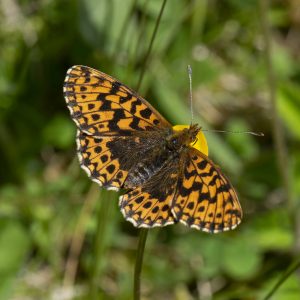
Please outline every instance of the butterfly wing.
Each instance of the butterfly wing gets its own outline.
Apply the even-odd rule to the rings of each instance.
[[[159,147],[156,143],[160,139],[151,139],[151,137],[160,135],[160,131],[171,126],[148,102],[139,96],[133,91],[108,75],[94,69],[83,66],[74,66],[67,71],[67,74],[64,84],[64,95],[73,120],[77,125],[78,129],[77,138],[77,150],[81,166],[92,180],[109,189],[113,189],[117,190],[122,187],[127,177],[129,170],[145,155],[155,147]],[[141,139],[141,133],[146,137]],[[147,135],[150,138],[147,143]]]
[[[139,96],[133,91],[121,83],[110,76],[97,70],[84,66],[73,66],[67,72],[64,84],[64,96],[72,118],[77,125],[79,129],[89,135],[106,136],[127,136],[132,134],[136,131],[153,130],[156,128],[172,127],[146,100]]]
[[[169,225],[179,221],[188,226],[194,228],[207,232],[216,233],[233,229],[241,222],[242,212],[236,193],[228,180],[222,173],[218,167],[206,156],[197,150],[191,148],[178,159],[174,158],[166,165],[145,184],[132,191],[120,197],[119,206],[126,220],[130,221],[137,227],[144,227],[148,228],[152,227]]]
[[[95,137],[78,130],[76,142],[77,142],[77,150],[79,161],[81,166],[92,180],[100,185],[110,189],[118,190],[123,184],[127,177],[128,171],[120,166],[120,162],[118,158],[114,157],[112,150],[115,144],[115,137]]]
[[[101,136],[87,135],[85,132],[78,130],[77,137],[77,150],[81,166],[92,180],[108,189],[112,189],[117,190],[122,187],[128,188],[129,181],[132,187],[131,179],[129,177],[126,185],[124,184],[129,173],[133,170],[137,170],[139,165],[143,162],[149,163],[160,158],[153,156],[154,152],[160,155],[160,151],[163,147],[164,142],[163,131],[144,132],[128,136]]]
[[[172,207],[172,213],[177,220],[190,227],[204,231],[214,233],[225,231],[233,229],[241,222],[242,212],[240,204],[237,195],[230,182],[216,165],[205,155],[194,148],[190,148],[188,152],[181,158],[182,163],[180,164],[182,169],[179,176],[176,194]]]
[[[143,185],[127,193],[120,197],[119,204],[121,211],[125,218],[137,227],[143,227],[147,228],[170,225],[176,222],[171,210],[172,202],[175,196],[178,177],[179,159],[172,159],[157,173],[152,177]]]

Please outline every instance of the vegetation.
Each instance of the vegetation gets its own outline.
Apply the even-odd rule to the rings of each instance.
[[[275,289],[272,299],[297,300],[300,294],[299,266],[300,234],[300,155],[299,151],[300,133],[300,52],[299,33],[300,15],[298,1],[272,1],[268,7],[266,0],[239,1],[235,0],[221,1],[196,0],[192,1],[167,1],[149,57],[146,60],[150,42],[163,0],[126,0],[101,1],[91,0],[74,1],[68,0],[32,1],[3,0],[0,4],[0,148],[1,159],[0,188],[0,299],[133,299],[134,270],[139,231],[123,219],[118,207],[118,193],[102,190],[96,184],[91,182],[80,168],[75,153],[75,126],[70,117],[62,93],[62,87],[67,68],[76,64],[91,66],[113,76],[133,88],[137,88],[143,67],[146,71],[138,91],[173,124],[189,124],[191,120],[187,64],[193,67],[193,92],[195,120],[205,129],[264,132],[264,137],[241,134],[226,134],[206,132],[211,157],[226,173],[238,192],[244,213],[243,223],[235,231],[212,235],[187,228],[180,224],[163,228],[156,228],[148,232],[141,275],[141,299],[265,299],[279,280],[281,285]]]

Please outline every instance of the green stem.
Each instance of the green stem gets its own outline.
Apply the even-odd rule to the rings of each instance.
[[[112,204],[114,202],[110,193],[105,190],[100,190],[100,206],[97,211],[97,227],[95,239],[94,252],[94,257],[93,262],[91,268],[91,275],[90,282],[89,299],[99,299],[99,280],[102,267],[103,259],[106,243],[106,237],[108,221],[110,219]]]
[[[126,29],[127,31],[129,27],[128,24],[130,23],[130,19],[131,20],[137,5],[137,0],[134,0],[134,1],[128,14],[124,21],[124,22],[116,42],[112,57],[114,58],[118,57],[117,56],[118,51],[120,51],[121,46],[125,38],[126,34]]]
[[[156,36],[163,12],[166,4],[167,0],[163,0],[162,6],[161,7],[160,12],[156,21],[155,27],[153,32],[149,46],[144,60],[143,61],[143,66],[142,66],[140,75],[136,89],[138,91],[141,85],[144,75],[147,65],[152,49],[153,44]]]
[[[136,257],[136,260],[134,274],[134,300],[139,300],[140,298],[140,281],[143,259],[145,246],[148,232],[148,229],[141,228],[139,234],[139,239]]]
[[[288,279],[290,275],[300,267],[300,261],[296,261],[298,262],[293,263],[289,268],[282,276],[274,286],[271,290],[263,299],[264,300],[266,300],[271,299],[271,298],[274,294],[284,282]]]
[[[134,47],[132,51],[128,51],[129,53],[133,53],[131,61],[129,65],[132,69],[134,66],[134,61],[137,63],[139,55],[143,52],[143,48],[142,50],[141,47],[143,44],[143,38],[145,35],[145,31],[147,19],[147,15],[145,12],[142,16],[142,18],[139,24],[139,30],[137,39],[136,44],[132,43],[133,46],[134,44]],[[143,5],[142,7],[143,11],[147,12],[147,7],[150,1],[151,0],[145,0]]]
[[[138,245],[137,254],[134,273],[134,300],[139,300],[140,298],[140,282],[142,267],[144,251],[148,232],[148,229],[140,229],[139,237],[139,241]],[[162,15],[166,4],[167,0],[163,0],[163,1],[155,26],[150,42],[145,58],[143,64],[138,82],[136,89],[138,91],[141,85],[143,79],[147,64],[149,58],[151,53],[153,44],[156,36]]]

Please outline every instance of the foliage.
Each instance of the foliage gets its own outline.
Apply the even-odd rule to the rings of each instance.
[[[0,299],[132,299],[133,267],[136,256],[138,231],[123,219],[118,208],[118,195],[114,192],[101,191],[91,183],[81,170],[75,156],[75,127],[69,116],[62,94],[62,86],[66,70],[74,64],[88,65],[113,76],[132,88],[136,87],[155,22],[161,6],[162,0],[137,0],[27,1],[8,0],[0,2],[0,150],[2,161],[0,177]],[[272,63],[276,76],[278,112],[283,126],[288,156],[288,169],[290,178],[292,201],[288,201],[278,169],[278,160],[272,132],[272,119],[264,47],[258,1],[219,1],[168,1],[146,70],[145,77],[139,92],[169,120],[175,124],[189,124],[191,116],[189,105],[187,65],[193,66],[193,91],[195,120],[205,129],[264,131],[265,137],[207,132],[210,156],[219,164],[237,189],[244,212],[244,220],[236,230],[216,235],[209,235],[177,225],[149,231],[142,273],[142,294],[145,299],[253,299],[264,297],[291,263],[297,260],[296,254],[299,249],[300,212],[299,207],[300,181],[299,126],[300,114],[299,13],[297,1],[273,1],[267,13],[272,32]],[[272,299],[299,300],[300,284],[298,274],[294,272],[283,284]]]

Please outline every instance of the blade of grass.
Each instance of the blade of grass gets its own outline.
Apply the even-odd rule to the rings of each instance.
[[[156,21],[155,27],[151,38],[149,46],[147,52],[143,61],[143,65],[142,66],[140,75],[136,89],[138,91],[141,85],[144,75],[147,65],[152,49],[153,45],[158,29],[161,19],[163,13],[167,0],[163,0],[163,1],[158,17]]]
[[[142,46],[144,45],[143,40],[143,39],[145,35],[147,18],[147,14],[145,13],[144,13],[141,20],[139,24],[139,28],[137,37],[136,42],[131,44],[128,50],[128,54],[133,53],[129,60],[127,72],[129,74],[131,74],[132,70],[138,65],[139,58],[143,52]],[[147,7],[150,1],[148,0],[144,0],[143,9],[143,11],[147,12]]]
[[[86,231],[85,230],[87,222],[95,206],[96,200],[97,198],[98,200],[99,188],[97,185],[93,184],[88,192],[77,223],[75,228],[70,247],[68,259],[67,260],[65,273],[63,281],[63,287],[70,286],[74,284],[75,279],[78,265],[79,257],[82,247]]]
[[[300,267],[300,261],[297,261],[293,263],[288,269],[281,277],[276,283],[269,293],[262,299],[264,300],[269,300],[280,287],[289,277],[292,274]]]
[[[148,229],[141,228],[139,234],[139,239],[136,257],[135,269],[134,272],[134,300],[139,300],[140,298],[140,281],[143,259],[145,246],[147,238],[148,233]]]
[[[90,299],[99,299],[99,291],[98,289],[99,285],[99,281],[102,264],[102,259],[104,255],[105,246],[105,238],[106,230],[110,216],[112,205],[116,202],[110,198],[114,197],[112,193],[103,189],[101,189],[100,197],[101,199],[99,208],[97,212],[97,227],[94,248],[93,262],[91,267],[90,288]]]
[[[136,9],[137,4],[137,0],[134,0],[134,1],[129,12],[124,21],[124,23],[122,27],[116,42],[112,57],[115,58],[117,57],[117,54],[120,49],[126,35],[126,30],[127,30],[129,26],[127,25],[129,24]]]

